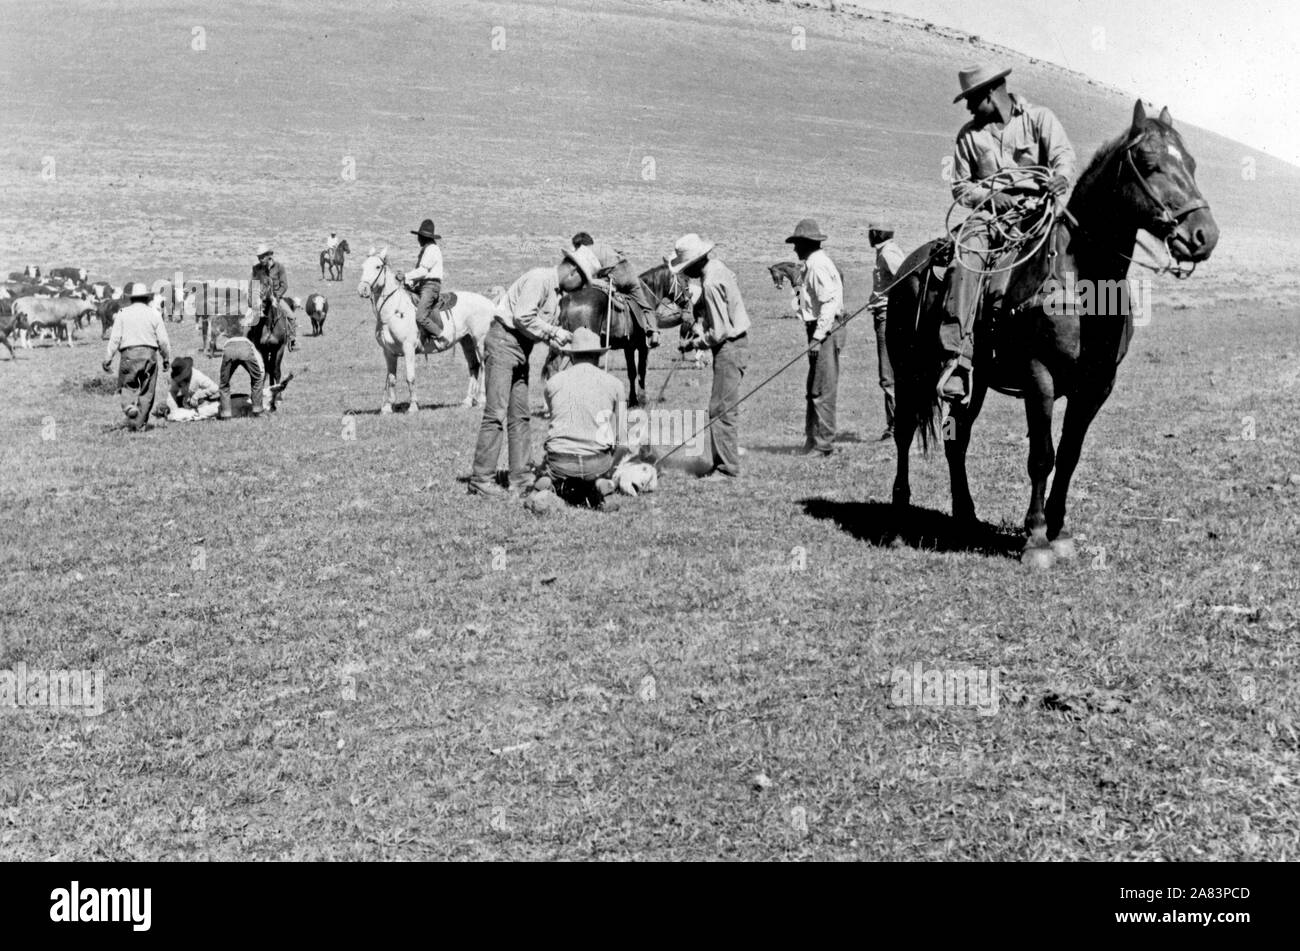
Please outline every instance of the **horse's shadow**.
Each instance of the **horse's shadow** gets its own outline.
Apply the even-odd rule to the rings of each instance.
[[[419,413],[428,411],[465,408],[461,402],[454,403],[420,403]],[[377,416],[384,415],[379,408],[372,409],[353,409],[345,410],[343,416]],[[392,415],[400,415],[405,414],[410,404],[406,401],[401,403],[394,403]]]
[[[874,501],[846,502],[822,498],[806,498],[800,501],[807,515],[820,520],[829,520],[854,537],[877,547],[892,548],[896,540],[913,549],[936,552],[965,552],[1018,559],[1023,545],[1023,537],[1018,533],[981,521],[972,526],[964,525],[948,514],[931,509],[909,507],[901,521],[890,503]]]

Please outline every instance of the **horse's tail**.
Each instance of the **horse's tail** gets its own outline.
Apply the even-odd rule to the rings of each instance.
[[[934,335],[933,309],[941,300],[942,282],[935,278],[929,265],[927,250],[926,258],[894,286],[887,296],[886,346],[894,378],[897,425],[913,429],[920,436],[922,452],[927,453],[938,441],[938,422],[941,412],[941,401],[937,389],[941,368],[935,358],[935,348],[927,343]],[[906,266],[912,264],[918,249],[899,271],[906,274]]]

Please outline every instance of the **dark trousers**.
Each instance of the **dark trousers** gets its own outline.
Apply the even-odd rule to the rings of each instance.
[[[494,320],[487,337],[484,382],[485,404],[476,446],[470,482],[485,484],[494,481],[500,455],[503,430],[507,436],[509,477],[511,486],[524,486],[528,481],[528,468],[531,451],[531,415],[529,405],[529,361],[534,341]]]
[[[739,409],[737,405],[741,395],[741,387],[748,360],[747,334],[728,340],[712,348],[713,358],[713,377],[709,408],[713,468],[734,477],[740,474],[739,436]]]
[[[138,346],[119,350],[119,363],[118,386],[124,413],[131,407],[136,407],[137,413],[134,419],[128,418],[128,426],[136,431],[144,429],[154,408],[159,370],[158,351],[154,347]]]
[[[437,308],[437,304],[441,296],[442,282],[438,279],[428,279],[422,282],[417,303],[416,321],[423,337],[440,337],[443,332],[443,322]]]
[[[879,385],[884,394],[887,429],[893,430],[895,413],[895,383],[893,370],[886,344],[886,309],[883,305],[877,310],[873,310],[873,320],[877,346]]]
[[[225,419],[230,418],[232,414],[231,403],[231,379],[237,369],[243,368],[249,376],[251,391],[250,396],[251,408],[254,415],[260,415],[263,411],[263,385],[265,377],[262,362],[258,353],[247,340],[228,341],[223,351],[223,356],[219,377],[219,417]]]
[[[600,454],[584,455],[547,452],[543,474],[552,479],[557,495],[573,504],[598,505],[603,497],[595,485],[597,480],[608,476],[613,467],[613,454],[611,450]]]
[[[840,329],[824,338],[817,353],[809,353],[809,366],[806,384],[806,409],[805,420],[806,446],[827,453],[832,450],[836,427],[837,392],[840,356],[845,328]],[[811,343],[816,327],[816,321],[805,321],[807,340]]]

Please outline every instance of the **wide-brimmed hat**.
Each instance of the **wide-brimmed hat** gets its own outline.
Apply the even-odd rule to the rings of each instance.
[[[274,253],[272,248],[267,243],[258,244],[256,251],[256,258],[259,260],[266,256]]]
[[[584,246],[577,249],[562,249],[563,258],[573,263],[583,275],[587,283],[592,283],[600,269],[599,261],[589,246]]]
[[[122,296],[128,299],[149,298],[153,296],[153,292],[149,286],[142,282],[129,282],[123,290]]]
[[[690,233],[679,238],[674,247],[674,257],[669,263],[669,267],[674,273],[679,272],[707,255],[714,247],[714,243],[703,240],[698,234]]]
[[[170,372],[172,379],[180,385],[184,385],[191,378],[193,370],[193,357],[179,357],[172,361]]]
[[[442,236],[436,233],[435,225],[433,219],[424,219],[418,229],[411,232],[414,235],[425,237],[435,240],[439,240]]]
[[[605,352],[608,348],[602,345],[600,338],[595,332],[587,328],[579,328],[573,332],[571,343],[559,349],[564,353],[572,355],[583,354],[596,354]]]
[[[805,218],[798,222],[793,234],[786,239],[786,243],[794,243],[798,241],[810,241],[823,242],[827,240],[827,236],[821,232],[815,220],[810,218]]]
[[[954,98],[953,103],[958,102],[1006,77],[1011,72],[1010,68],[995,72],[991,67],[983,66],[971,66],[959,70],[959,81],[962,91]]]
[[[892,237],[896,231],[894,225],[890,222],[879,220],[868,223],[868,234],[876,233],[881,235],[886,239]]]

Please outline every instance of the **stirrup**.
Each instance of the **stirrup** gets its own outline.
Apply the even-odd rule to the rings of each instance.
[[[964,406],[968,406],[971,401],[974,389],[973,382],[974,370],[973,365],[965,369],[965,395],[960,401],[955,401],[944,393],[945,385],[958,369],[961,369],[959,359],[953,359],[945,368],[936,385],[936,393],[940,401],[944,403],[951,402],[958,402]]]

